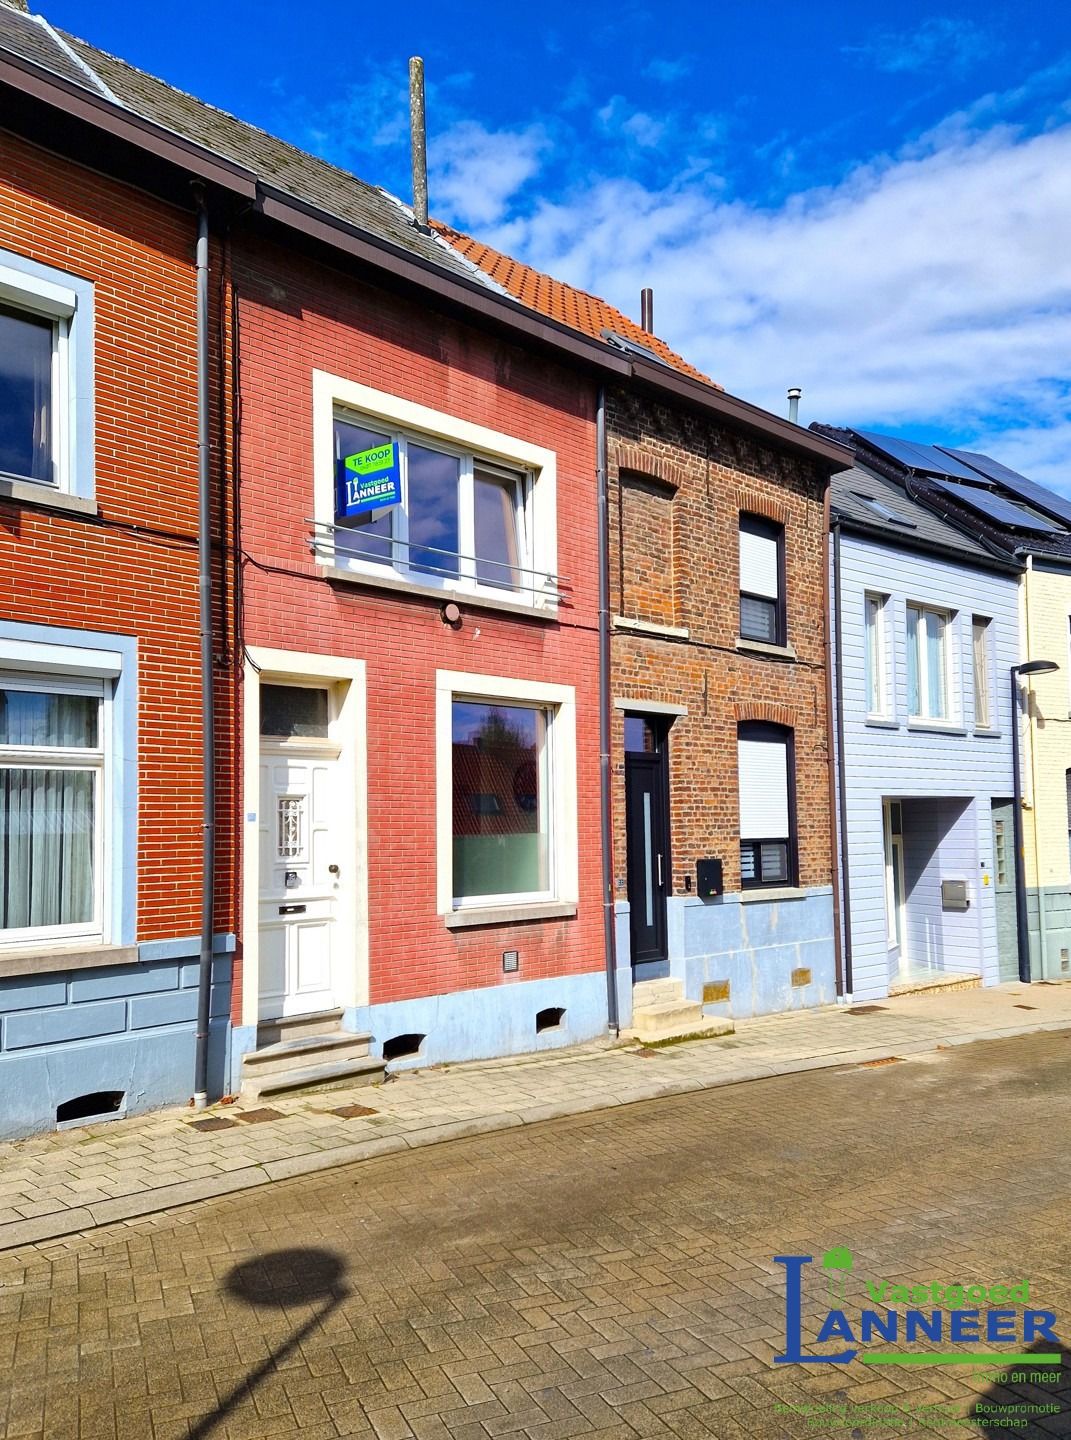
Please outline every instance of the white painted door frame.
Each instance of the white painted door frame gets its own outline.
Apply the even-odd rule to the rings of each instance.
[[[363,660],[253,647],[248,648],[243,687],[242,976],[241,1025],[255,1027],[258,1022],[260,994],[259,935],[259,828],[261,743],[260,730],[260,685],[321,682],[332,686],[337,702],[332,704],[329,733],[338,746],[338,778],[342,804],[351,803],[350,822],[340,835],[339,861],[347,881],[339,897],[337,917],[338,1002],[345,1008],[368,1005],[368,854],[367,821],[366,666]]]

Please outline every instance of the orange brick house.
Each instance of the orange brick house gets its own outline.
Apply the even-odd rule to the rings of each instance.
[[[722,391],[646,330],[603,301],[533,270],[471,238],[442,226],[443,237],[525,303],[631,355],[632,374],[605,387],[613,795],[613,877],[620,1018],[646,1033],[701,1028],[718,1020],[830,1002],[838,989],[830,826],[825,507],[829,476],[849,464],[841,448]]]

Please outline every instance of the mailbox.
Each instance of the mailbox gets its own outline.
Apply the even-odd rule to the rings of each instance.
[[[722,861],[718,858],[705,858],[697,860],[696,866],[697,876],[697,892],[700,898],[711,898],[719,896],[723,893],[723,878]]]
[[[941,885],[942,909],[948,911],[966,911],[969,907],[968,885],[966,880],[943,880]]]

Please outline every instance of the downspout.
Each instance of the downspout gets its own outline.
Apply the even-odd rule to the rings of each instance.
[[[611,696],[610,657],[610,595],[608,485],[605,388],[599,386],[596,416],[599,602],[598,630],[599,676],[600,812],[602,867],[604,946],[607,987],[608,1028],[615,1037],[620,1031],[616,977],[616,947],[612,842]]]
[[[838,921],[835,933],[837,944],[837,982],[838,996],[851,1004],[853,988],[851,907],[846,805],[847,798],[844,741],[843,668],[841,574],[841,527],[839,519],[832,526],[833,550],[832,562],[833,578],[832,606],[829,602],[829,581],[827,564],[825,593],[828,626],[832,627],[834,638],[832,674],[827,666],[827,691],[830,701],[827,725],[830,760],[830,803],[833,816],[836,853],[833,869],[834,913]],[[826,499],[827,534],[829,517],[830,497],[827,488]],[[837,910],[843,918],[843,937]],[[834,723],[837,742],[834,748]]]
[[[203,188],[195,187],[198,210],[196,252],[197,439],[198,449],[198,578],[202,722],[203,814],[201,921],[195,1063],[194,1108],[203,1110],[208,1102],[208,1054],[214,927],[215,853],[215,743],[212,608],[209,404],[209,223]]]
[[[1041,852],[1038,833],[1038,751],[1036,722],[1027,714],[1027,731],[1029,750],[1030,799],[1033,836],[1033,851],[1038,902],[1040,976],[1042,980],[1049,980],[1049,960],[1047,926],[1047,908],[1041,870]],[[1025,659],[1030,661],[1032,654],[1032,643],[1030,617],[1031,578],[1033,571],[1033,555],[1026,555],[1026,571],[1023,578],[1025,621]]]

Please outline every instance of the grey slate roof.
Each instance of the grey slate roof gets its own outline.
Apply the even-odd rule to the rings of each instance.
[[[834,517],[841,519],[846,528],[865,531],[876,540],[898,548],[926,548],[948,552],[952,558],[989,567],[1000,564],[991,551],[936,515],[926,505],[916,502],[902,485],[877,473],[858,461],[853,468],[833,476],[831,482],[831,507]],[[863,496],[869,497],[911,523],[906,526],[884,518],[867,503]]]
[[[140,70],[74,36],[55,30],[40,17],[24,15],[0,2],[0,50],[6,50],[96,94],[115,99],[131,112],[254,172],[262,182],[356,227],[449,273],[461,276],[501,295],[501,288],[436,234],[425,235],[413,225],[409,211],[396,197]]]

